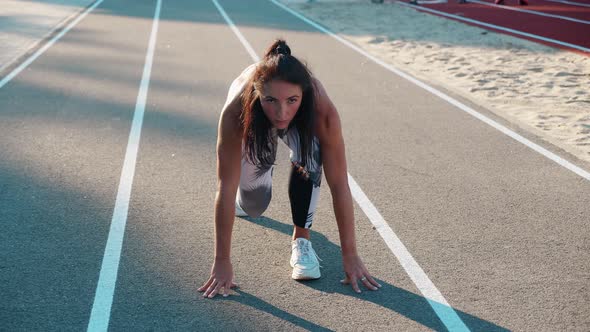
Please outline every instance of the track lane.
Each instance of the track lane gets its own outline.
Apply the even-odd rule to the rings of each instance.
[[[124,150],[142,69],[150,22],[140,19],[144,15],[151,15],[152,6],[138,2],[121,3],[105,1],[27,68],[0,89],[0,211],[3,228],[0,238],[2,268],[0,290],[3,295],[0,314],[3,329],[53,331],[84,330],[87,325],[114,203]]]
[[[207,279],[212,260],[213,234],[213,201],[215,190],[215,140],[217,119],[231,80],[252,61],[211,3],[196,3],[188,1],[168,1],[163,3],[162,18],[155,59],[145,124],[150,128],[143,132],[120,273],[111,320],[111,329],[153,328],[178,330],[219,329],[265,330],[332,329],[361,325],[368,330],[381,330],[392,324],[390,317],[396,315],[395,324],[409,330],[419,330],[426,326],[436,330],[443,327],[392,257],[369,258],[377,276],[383,276],[386,291],[358,295],[338,282],[342,276],[336,225],[330,211],[318,212],[318,226],[313,230],[314,245],[329,264],[323,270],[323,279],[301,284],[290,279],[290,233],[292,229],[287,195],[288,155],[284,148],[280,150],[279,165],[275,171],[274,198],[263,219],[237,219],[234,226],[234,268],[241,287],[232,297],[212,300],[202,299],[196,288]],[[386,252],[387,248],[367,223],[359,236],[369,236],[376,249]],[[249,10],[240,17],[252,26],[267,30],[270,24],[252,17]],[[293,20],[287,23],[290,29],[304,31],[311,29]]]
[[[549,323],[544,319],[552,313],[550,307],[538,308],[539,301],[563,303],[562,298],[538,299],[515,292],[527,283],[508,276],[516,274],[527,281],[527,270],[533,269],[534,288],[545,289],[538,283],[544,276],[555,282],[555,271],[567,272],[569,268],[585,263],[564,253],[554,253],[568,256],[567,268],[553,265],[553,256],[535,255],[533,247],[547,253],[543,235],[538,238],[528,236],[526,241],[521,241],[519,233],[530,234],[526,229],[532,225],[537,232],[541,223],[551,235],[555,228],[553,221],[561,215],[539,201],[534,195],[549,176],[545,198],[562,196],[566,188],[582,191],[568,194],[560,200],[559,211],[572,211],[570,221],[577,225],[561,230],[560,242],[575,239],[568,246],[568,252],[588,241],[588,237],[574,231],[585,223],[579,214],[587,208],[580,202],[589,189],[586,181],[476,120],[457,114],[457,110],[401,80],[383,74],[383,69],[330,41],[295,32],[287,33],[278,31],[292,43],[297,53],[312,64],[312,68],[325,85],[340,109],[346,133],[348,151],[350,172],[396,231],[436,285],[455,308],[472,315],[466,321],[469,327],[482,329],[481,320],[512,329],[568,325],[586,323],[574,320],[576,305],[567,306],[566,318]],[[267,40],[277,36],[277,31],[262,31],[235,20],[255,49],[263,48]],[[556,285],[552,290],[575,296],[578,304],[585,302],[579,291],[589,277],[577,268],[577,283]],[[223,1],[228,12],[244,13],[244,9],[233,1]],[[282,14],[257,15],[259,21],[267,17],[292,23]],[[520,304],[526,312],[533,312],[534,319],[524,319],[517,309]],[[482,277],[491,273],[498,277],[490,279]],[[487,110],[471,106],[487,114]],[[533,255],[535,263],[531,263],[529,255]],[[543,211],[531,214],[536,208]]]
[[[570,317],[570,328],[583,328],[588,321],[574,319],[587,304],[583,297],[584,263],[576,254],[587,249],[588,237],[548,223],[548,219],[565,217],[574,231],[587,211],[569,190],[584,194],[585,185],[541,159],[527,160],[531,153],[467,117],[458,115],[404,81],[383,76],[382,69],[348,54],[348,50],[289,17],[273,10],[266,17],[267,3],[253,3],[246,7],[228,0],[259,53],[278,32],[287,36],[297,54],[304,54],[338,104],[345,124],[350,173],[358,177],[386,218],[406,241],[446,296],[472,329],[502,330],[502,326],[530,328],[564,327]],[[258,220],[236,220],[235,244],[236,268],[243,286],[236,297],[218,301],[201,300],[195,290],[207,276],[211,257],[212,235],[211,222],[215,174],[214,147],[217,117],[231,79],[249,63],[246,53],[207,3],[164,2],[165,24],[159,44],[143,138],[111,329],[313,329],[362,327],[366,330],[402,329],[406,330],[443,329],[431,309],[392,257],[382,256],[388,251],[362,214],[357,215],[360,249],[370,270],[386,284],[382,292],[357,296],[336,282],[341,273],[337,232],[325,180],[321,207],[313,235],[321,256],[330,263],[323,271],[326,278],[312,283],[288,283],[288,248],[290,214],[286,209],[286,168],[275,173],[275,198],[266,218]],[[63,218],[63,226],[82,220],[109,220],[116,186],[130,120],[130,110],[118,104],[133,105],[144,56],[136,45],[146,45],[152,8],[128,2],[105,9],[127,27],[140,21],[145,30],[132,32],[112,26],[123,43],[111,43],[117,54],[90,58],[100,65],[82,70],[84,75],[69,75],[71,85],[64,85],[47,105],[42,100],[23,108],[17,105],[37,94],[25,84],[16,83],[19,92],[0,109],[4,120],[23,110],[22,118],[39,116],[53,102],[56,125],[43,126],[27,121],[6,122],[8,136],[0,141],[13,156],[5,160],[7,178],[2,182],[19,195],[1,197],[12,217],[42,221]],[[32,241],[59,243],[54,255],[39,257],[29,251],[24,254],[48,264],[14,274],[27,282],[50,287],[32,298],[61,308],[61,314],[28,301],[33,286],[9,290],[19,302],[10,302],[4,312],[11,323],[42,329],[78,329],[85,324],[87,303],[77,303],[83,309],[67,312],[70,307],[61,305],[75,297],[90,298],[94,285],[82,284],[83,291],[67,293],[41,277],[33,280],[28,273],[64,273],[60,278],[74,281],[69,286],[79,291],[80,281],[71,278],[72,267],[92,283],[104,246],[107,223],[94,227],[72,227],[64,240],[63,227],[42,226],[39,222],[23,230],[20,223],[13,223],[6,255],[17,254],[10,244]],[[92,200],[102,196],[103,205],[91,207],[74,192],[52,190],[39,201],[27,196],[64,185],[65,174],[53,181],[33,183],[32,176],[46,177],[41,168],[61,167],[56,157],[67,158],[69,173],[94,179]],[[532,323],[518,316],[523,308],[533,308],[546,276],[553,277],[546,291],[553,296],[531,315],[540,320]],[[112,76],[96,84],[110,89],[84,92],[83,87],[110,70],[112,59],[117,59]],[[79,137],[96,129],[92,117],[105,113],[113,119],[86,141]],[[85,63],[90,54],[73,48],[78,56],[56,66],[63,70],[76,63]],[[45,133],[19,156],[19,150],[34,127]],[[76,87],[91,97],[87,102],[61,98]],[[509,148],[501,153],[508,165],[487,165],[499,155],[494,144],[507,144]],[[512,211],[497,214],[497,207],[532,213],[530,217],[510,221]],[[73,143],[84,152],[53,155],[59,146]],[[85,124],[79,132],[61,131],[58,126],[75,120]],[[551,242],[546,246],[532,235],[520,236],[531,226]],[[474,128],[457,134],[447,125],[465,122]],[[542,201],[556,199],[551,193],[558,193],[559,211],[553,211]],[[474,144],[482,147],[480,157],[473,160],[468,148]],[[523,254],[522,247],[532,244],[523,257],[512,257],[508,250]],[[531,259],[558,272],[550,275],[542,266],[532,266]],[[560,297],[577,287],[582,287],[565,302]],[[472,197],[475,189],[491,191],[481,198]],[[29,208],[10,208],[15,201],[29,203]],[[560,271],[573,271],[566,280],[558,281]],[[508,179],[501,178],[505,168],[515,173]],[[388,155],[377,153],[374,148],[387,146]],[[65,247],[81,256],[70,254],[59,257]],[[539,190],[539,197],[530,197],[530,187]],[[482,214],[486,217],[471,222],[468,217]],[[505,282],[508,289],[494,287],[493,283]],[[119,157],[111,159],[108,154],[118,149]],[[69,207],[54,203],[58,200],[69,201]],[[455,144],[458,150],[439,154]],[[29,324],[30,312],[40,313]],[[28,314],[14,309],[24,304]],[[110,40],[98,39],[97,44],[108,45]],[[492,179],[479,179],[481,170]],[[441,169],[446,176],[432,178]],[[545,178],[554,178],[547,190]],[[84,246],[91,246],[95,252],[84,252]],[[557,246],[562,252],[553,253],[550,246]],[[34,153],[36,160],[20,157]],[[92,265],[91,272],[77,267]],[[18,170],[19,163],[33,165]],[[539,277],[529,277],[531,272],[541,272]],[[541,165],[530,174],[530,165]],[[519,283],[518,275],[531,283]],[[63,55],[58,45],[51,50]],[[531,224],[538,216],[542,225]],[[424,105],[416,105],[415,100],[424,100]],[[551,316],[554,311],[566,317]],[[67,141],[60,143],[60,132]],[[503,248],[492,248],[495,241]],[[31,116],[30,109],[40,112]]]

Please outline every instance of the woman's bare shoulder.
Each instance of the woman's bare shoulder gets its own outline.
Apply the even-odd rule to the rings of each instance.
[[[342,131],[340,117],[336,108],[322,84],[317,78],[313,78],[313,83],[315,87],[316,98],[315,113],[316,118],[315,121],[315,133],[320,140],[320,144],[327,146],[336,146],[341,143]]]
[[[234,81],[246,82],[250,79],[256,68],[257,64],[258,63],[253,63],[244,69],[240,74]]]
[[[235,107],[238,103],[240,97],[244,90],[256,67],[257,63],[254,63],[242,71],[233,81],[229,89],[225,105],[224,106],[224,110],[229,107]]]
[[[328,120],[332,117],[337,116],[337,112],[336,108],[329,97],[327,92],[320,80],[315,77],[312,77],[312,81],[315,88],[315,110],[318,120]]]
[[[220,129],[222,136],[229,134],[238,137],[237,133],[239,133],[241,129],[241,123],[240,118],[242,110],[242,103],[241,96],[245,88],[255,69],[257,64],[256,63],[249,66],[240,73],[233,81],[229,89],[226,101],[222,109],[220,116]],[[227,130],[221,130],[223,128],[227,128]]]

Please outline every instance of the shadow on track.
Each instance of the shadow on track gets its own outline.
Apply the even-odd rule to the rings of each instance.
[[[320,233],[311,230],[311,236],[316,250],[323,259],[322,271],[323,275],[322,279],[302,282],[304,284],[318,291],[329,293],[336,293],[354,297],[373,303],[398,313],[428,328],[438,331],[443,331],[447,330],[433,310],[427,299],[422,296],[397,287],[376,278],[383,287],[378,291],[374,292],[363,289],[361,294],[355,293],[350,286],[341,284],[337,281],[343,277],[341,258],[341,251],[339,246],[331,242]],[[324,330],[324,328],[272,306],[272,305],[238,289],[236,292],[240,295],[227,298],[252,307],[288,321],[303,328]],[[453,308],[466,325],[473,331],[510,331],[493,323]],[[250,222],[285,234],[289,236],[292,234],[292,225],[284,223],[265,217],[258,218],[241,218]]]

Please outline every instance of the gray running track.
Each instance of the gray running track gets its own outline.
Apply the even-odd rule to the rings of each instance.
[[[517,142],[393,74],[265,0],[221,0],[221,4],[259,55],[275,37],[286,37],[295,55],[307,61],[327,89],[340,112],[344,129],[349,171],[453,308],[471,330],[582,331],[590,329],[590,233],[588,229],[590,183]],[[215,149],[217,119],[231,80],[252,61],[211,1],[163,0],[155,57],[109,330],[400,330],[405,331],[444,330],[442,323],[357,205],[356,210],[358,248],[371,273],[385,286],[379,291],[355,294],[337,281],[342,277],[338,235],[326,180],[311,238],[324,266],[322,279],[310,282],[291,281],[289,264],[291,223],[287,192],[288,159],[285,149],[280,151],[272,205],[261,219],[235,219],[232,261],[240,289],[230,298],[202,299],[195,290],[207,279],[211,263],[213,238],[213,200],[216,188]],[[0,237],[0,330],[84,330],[88,324],[145,57],[156,2],[107,0],[25,71],[0,90],[0,218],[4,227]],[[491,117],[490,112],[473,105],[479,111]]]

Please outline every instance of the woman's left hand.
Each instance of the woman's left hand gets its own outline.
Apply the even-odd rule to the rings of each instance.
[[[343,255],[343,265],[346,276],[344,280],[340,280],[342,284],[350,284],[355,292],[361,293],[358,283],[359,281],[363,283],[367,288],[374,291],[381,287],[379,283],[374,280],[367,270],[362,261],[358,255]]]

